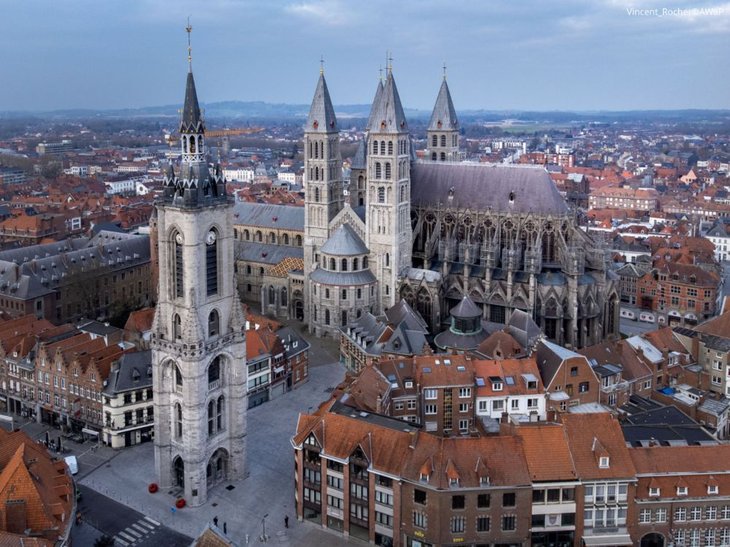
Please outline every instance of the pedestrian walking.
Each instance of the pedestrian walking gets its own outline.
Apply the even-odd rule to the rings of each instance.
[[[288,528],[289,520],[288,514],[287,516],[286,514],[284,518],[285,528]]]
[[[213,521],[214,525],[217,526],[218,526],[218,517],[216,516],[214,516]]]

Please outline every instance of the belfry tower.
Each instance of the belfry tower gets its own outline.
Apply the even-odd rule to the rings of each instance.
[[[158,301],[153,325],[152,356],[155,426],[155,464],[161,488],[179,487],[188,505],[198,506],[206,502],[209,488],[220,482],[244,478],[246,441],[246,389],[247,377],[243,311],[234,284],[232,203],[218,165],[212,171],[207,164],[204,121],[201,115],[191,66],[190,33],[192,29],[188,24],[188,70],[184,106],[179,130],[182,159],[176,174],[171,164],[165,177],[163,197],[156,202],[159,267]]]

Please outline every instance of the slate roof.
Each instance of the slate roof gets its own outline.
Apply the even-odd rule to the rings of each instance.
[[[418,311],[414,310],[405,299],[401,299],[393,306],[386,311],[385,314],[389,322],[393,324],[399,324],[405,321],[405,326],[410,330],[416,330],[425,333],[429,332],[428,326]]]
[[[366,157],[367,149],[367,144],[364,138],[359,142],[358,147],[355,154],[352,159],[351,165],[351,169],[366,169],[367,165],[367,155]]]
[[[482,313],[480,309],[479,309],[468,295],[464,295],[459,303],[450,310],[450,316],[457,318],[468,318],[479,317]]]
[[[241,202],[234,205],[234,225],[247,225],[264,228],[275,228],[304,231],[304,207],[298,207],[286,205],[281,205],[257,203]]]
[[[105,388],[104,393],[112,396],[126,391],[151,388],[152,386],[152,361],[151,350],[124,353],[117,362],[113,365]]]
[[[487,209],[497,212],[556,214],[564,214],[568,212],[568,207],[545,169],[538,166],[437,162],[416,162],[411,167],[411,188],[412,204],[418,206],[446,205],[466,209]]]
[[[365,244],[354,230],[347,224],[342,224],[327,240],[320,249],[323,254],[337,256],[351,256],[368,254],[368,250]]]
[[[23,300],[30,299],[54,292],[65,278],[76,275],[90,276],[95,269],[121,270],[149,262],[150,256],[149,236],[103,231],[92,238],[79,238],[75,240],[67,240],[53,244],[39,245],[0,252],[0,294]]]
[[[458,129],[459,125],[457,117],[447,83],[446,78],[444,78],[441,85],[435,104],[428,127],[429,131],[435,130]]]
[[[291,247],[265,243],[236,241],[236,260],[240,260],[272,265],[277,265],[285,259],[289,257],[303,259],[303,249],[300,247]]]
[[[325,133],[338,131],[336,117],[323,72],[321,72],[317,85],[310,109],[306,125],[304,129],[307,132]]]
[[[183,108],[180,129],[180,133],[191,132],[195,133],[204,131],[203,122],[201,116],[194,79],[192,71],[189,71],[187,75],[185,98]]]
[[[382,79],[380,79],[377,86],[375,95],[372,103],[368,120],[366,128],[370,128],[374,120],[374,115],[377,109],[377,105],[379,105],[383,90],[383,84]],[[365,143],[365,149],[367,149],[367,143]]]
[[[325,270],[321,268],[316,268],[310,275],[310,279],[315,282],[330,285],[346,286],[357,285],[364,285],[374,283],[376,279],[372,272],[368,269],[363,271],[355,272],[333,272]]]
[[[378,96],[376,91],[376,100],[373,104],[367,129],[371,134],[375,133],[379,134],[388,133],[403,133],[408,131],[408,126],[393,75],[389,68],[387,77],[381,94]]]

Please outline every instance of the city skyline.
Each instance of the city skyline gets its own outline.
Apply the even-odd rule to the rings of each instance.
[[[6,4],[0,28],[0,46],[9,54],[4,61],[5,85],[0,91],[0,111],[132,108],[180,103],[181,74],[187,63],[185,24],[189,15],[193,29],[193,67],[203,103],[231,100],[308,104],[322,55],[334,104],[368,104],[372,99],[380,68],[385,64],[386,50],[392,51],[394,71],[405,107],[426,110],[432,108],[445,63],[456,109],[519,110],[547,110],[730,109],[730,62],[724,53],[730,45],[730,3],[699,2],[689,6],[678,1],[641,5],[631,1],[603,0],[587,6],[572,0],[549,3],[526,2],[516,6],[494,2],[403,1],[393,5],[381,0],[365,4],[335,0],[278,1],[269,3],[232,0],[161,2],[138,0],[124,5],[77,0],[61,4],[45,2]]]

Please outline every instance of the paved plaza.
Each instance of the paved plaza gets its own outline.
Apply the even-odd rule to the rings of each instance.
[[[206,504],[197,508],[186,508],[172,512],[176,497],[164,491],[149,495],[146,485],[157,480],[154,469],[153,443],[147,443],[113,452],[113,457],[93,470],[86,471],[80,480],[81,484],[134,509],[164,525],[195,538],[216,515],[221,529],[226,522],[229,537],[242,545],[259,544],[263,529],[263,516],[267,515],[265,523],[268,542],[279,545],[313,546],[349,544],[340,536],[307,523],[298,523],[295,516],[293,454],[290,439],[295,430],[298,412],[311,410],[328,397],[330,389],[344,378],[344,368],[338,363],[310,367],[310,379],[304,386],[249,411],[248,416],[248,476],[245,480],[225,482],[212,491]],[[87,452],[86,456],[99,457],[112,449],[100,448],[95,453]],[[289,529],[284,527],[284,516],[289,515]],[[234,489],[225,489],[230,484]]]

